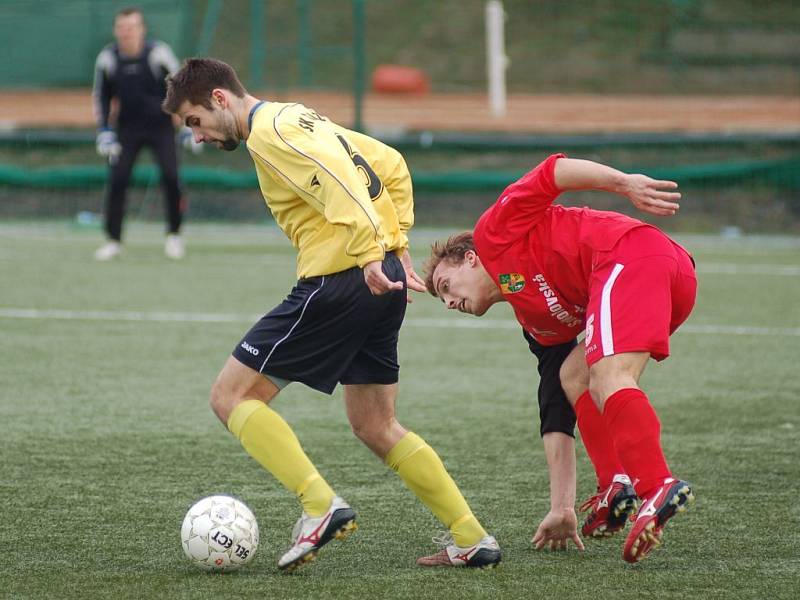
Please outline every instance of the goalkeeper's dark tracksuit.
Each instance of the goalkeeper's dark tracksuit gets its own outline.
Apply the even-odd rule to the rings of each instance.
[[[137,57],[122,57],[116,44],[109,45],[100,52],[96,62],[93,92],[94,109],[97,126],[101,130],[110,128],[109,119],[112,98],[118,100],[118,111],[116,131],[121,148],[119,156],[109,161],[110,166],[106,197],[105,229],[110,239],[120,241],[126,200],[126,193],[135,160],[142,146],[150,146],[161,171],[161,182],[164,190],[169,233],[179,233],[184,208],[178,176],[178,163],[174,129],[171,117],[161,110],[161,104],[166,94],[165,76],[178,70],[178,62],[170,48],[162,42],[148,40],[141,55]]]

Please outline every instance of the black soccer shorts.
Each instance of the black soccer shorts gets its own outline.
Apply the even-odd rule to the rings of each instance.
[[[560,376],[560,370],[563,363],[577,344],[576,340],[554,346],[544,346],[537,342],[528,332],[523,329],[523,336],[528,343],[530,350],[538,359],[538,371],[540,375],[540,381],[538,391],[538,398],[540,413],[540,436],[553,432],[561,432],[573,437],[576,423],[576,416],[573,408],[568,401],[561,385]]]
[[[363,269],[356,267],[339,273],[300,279],[284,301],[258,321],[243,338],[232,354],[237,360],[268,377],[300,382],[314,389],[330,394],[337,384],[392,384],[397,382],[399,370],[397,347],[399,331],[406,311],[406,289],[394,291],[378,296],[373,296],[364,280]],[[405,281],[405,272],[399,260],[392,252],[384,258],[382,269],[391,281]]]

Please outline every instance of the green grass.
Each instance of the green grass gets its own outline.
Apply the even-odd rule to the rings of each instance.
[[[273,405],[289,420],[322,473],[358,509],[360,530],[344,543],[325,547],[317,563],[291,577],[279,574],[275,564],[298,514],[298,503],[251,460],[206,408],[209,385],[236,342],[255,317],[279,302],[294,280],[293,251],[274,227],[188,226],[188,259],[176,264],[163,259],[159,227],[135,223],[129,226],[127,256],[115,264],[97,264],[90,258],[100,233],[74,229],[64,223],[4,224],[0,226],[0,415],[2,438],[0,477],[3,597],[16,598],[529,598],[721,598],[796,598],[800,568],[800,513],[797,500],[800,384],[796,357],[800,344],[800,244],[796,238],[680,238],[696,253],[700,270],[700,295],[694,316],[672,339],[673,357],[649,368],[643,381],[661,417],[665,452],[676,474],[695,483],[698,500],[693,510],[668,525],[664,547],[639,566],[621,561],[621,538],[588,543],[586,552],[534,552],[528,539],[548,507],[547,472],[538,433],[535,365],[504,306],[496,307],[481,321],[446,313],[434,299],[421,296],[411,305],[401,339],[402,371],[398,418],[436,447],[477,514],[504,546],[504,563],[494,572],[417,569],[414,557],[434,549],[430,539],[441,527],[395,476],[350,435],[339,390],[332,398],[292,384]],[[259,519],[263,539],[253,564],[237,574],[210,576],[195,570],[182,555],[178,532],[184,512],[199,496],[229,492],[247,501]],[[592,470],[579,444],[579,498],[593,492]],[[413,236],[413,253],[420,263],[429,241],[447,232],[422,231]],[[25,319],[11,309],[63,310]],[[183,314],[189,321],[154,320],[154,313]],[[700,326],[720,326],[720,334],[700,334]],[[736,326],[753,327],[750,335],[733,334]],[[190,317],[200,314],[218,316],[206,323]],[[489,323],[487,328],[458,327],[464,324]]]

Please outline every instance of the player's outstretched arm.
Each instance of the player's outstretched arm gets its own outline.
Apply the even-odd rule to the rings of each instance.
[[[637,209],[647,213],[662,216],[670,216],[675,214],[679,208],[680,193],[676,191],[678,186],[674,181],[656,180],[642,174],[627,174],[607,166],[587,160],[560,158],[555,165],[555,184],[562,191],[594,189],[607,191],[627,197]]]
[[[577,516],[574,509],[576,484],[574,439],[566,434],[558,432],[545,433],[543,438],[550,476],[551,498],[551,508],[539,525],[531,541],[537,550],[548,547],[552,550],[566,550],[568,541],[572,541],[578,549],[583,550],[584,546],[577,532]]]

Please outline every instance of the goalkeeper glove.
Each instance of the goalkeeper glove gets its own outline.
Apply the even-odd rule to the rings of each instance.
[[[108,160],[109,164],[115,164],[121,152],[121,146],[118,141],[116,133],[110,129],[103,129],[98,132],[96,139],[96,149],[98,154]]]

